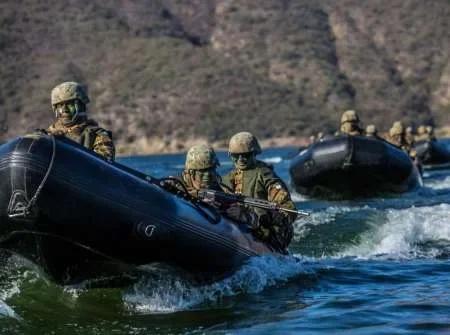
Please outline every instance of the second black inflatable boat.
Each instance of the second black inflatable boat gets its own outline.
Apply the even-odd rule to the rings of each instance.
[[[393,193],[400,193],[410,191],[423,185],[421,176],[416,166],[405,152],[385,141],[361,136],[341,136],[313,144],[301,152],[292,159],[289,170],[292,182],[296,191],[302,194],[317,197],[336,199],[340,199],[377,196]]]
[[[417,156],[424,165],[425,168],[436,168],[443,167],[447,168],[450,167],[450,156],[449,143],[442,140],[432,140],[430,141],[421,141],[417,142],[414,146],[417,153]]]
[[[196,279],[209,280],[223,276],[233,271],[250,257],[273,252],[268,246],[254,239],[245,227],[225,217],[209,206],[180,198],[166,191],[158,185],[158,181],[141,173],[114,162],[110,162],[67,139],[44,136],[37,138],[17,138],[0,146],[0,248],[22,255],[39,265],[55,281],[62,284],[73,283],[122,271],[126,268],[145,264],[162,263],[177,267],[192,275]]]

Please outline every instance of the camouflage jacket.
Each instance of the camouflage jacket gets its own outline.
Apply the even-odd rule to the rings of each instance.
[[[411,151],[412,148],[411,147],[406,140],[405,136],[401,135],[395,135],[393,136],[388,136],[387,141],[392,144],[400,148],[404,151],[409,155]]]
[[[422,134],[420,135],[416,135],[414,139],[415,142],[424,141],[432,141],[436,140],[436,138],[435,136],[431,136],[428,134]]]
[[[363,130],[359,128],[359,126],[348,122],[343,124],[342,123],[340,130],[339,135],[347,135],[352,136],[363,135]]]
[[[44,132],[50,135],[55,135],[64,136],[76,142],[110,160],[114,160],[115,156],[115,149],[111,132],[99,127],[95,121],[91,120],[87,120],[80,123],[69,127],[65,126],[59,121],[57,121],[48,127]]]
[[[247,170],[233,170],[223,178],[223,183],[235,193],[250,197],[272,201],[284,208],[295,209],[295,205],[291,199],[288,189],[281,179],[275,174],[271,166],[261,161],[257,161],[255,168]],[[275,247],[282,250],[288,246],[293,236],[293,223],[298,215],[279,212],[271,212],[261,209],[253,209],[260,218],[260,226],[256,233],[259,238]]]
[[[191,195],[197,198],[198,196],[198,189],[199,188],[194,185],[194,181],[190,174],[185,170],[184,170],[181,175],[181,176],[176,179],[178,179],[183,182],[183,183],[188,191]],[[221,182],[221,176],[217,175],[219,182],[207,186],[207,188],[218,191],[229,193],[231,193],[229,189],[224,185]]]
[[[178,182],[173,181],[169,180],[169,181],[166,185],[165,189],[173,193],[185,192],[186,189],[192,197],[198,198],[198,187],[195,186],[193,179],[189,173],[185,169],[179,177],[173,177],[173,179],[177,179]],[[252,212],[243,207],[239,217],[230,217],[234,220],[247,225],[251,227],[256,225],[259,218]],[[209,189],[226,193],[232,193],[232,191],[225,185],[221,183],[221,179],[219,175],[217,175],[219,182],[206,186]],[[222,214],[226,214],[226,209],[230,206],[227,204],[223,204],[216,202],[210,203],[210,205],[218,209]]]

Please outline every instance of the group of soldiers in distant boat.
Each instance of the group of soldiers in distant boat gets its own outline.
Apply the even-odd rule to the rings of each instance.
[[[432,141],[436,139],[434,132],[434,128],[431,126],[420,125],[415,133],[412,126],[405,127],[401,121],[395,121],[384,138],[379,135],[377,127],[373,124],[368,125],[365,130],[361,126],[360,118],[354,110],[347,110],[342,114],[339,131],[335,132],[334,136],[344,135],[353,136],[359,135],[374,138],[388,142],[400,148],[404,151],[414,160],[416,160],[416,153],[414,149],[414,143],[421,141]],[[325,135],[323,132],[319,132],[316,136],[310,136],[310,144],[317,142],[323,141],[330,137]]]

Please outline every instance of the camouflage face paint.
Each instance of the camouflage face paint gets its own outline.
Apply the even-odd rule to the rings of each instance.
[[[196,170],[190,170],[189,173],[191,177],[192,183],[192,184],[196,189],[205,188],[214,189],[218,184],[218,176],[215,170],[215,168],[210,168],[212,169]]]
[[[256,163],[256,157],[254,153],[252,152],[247,152],[249,153],[230,154],[231,158],[234,163],[236,168],[240,170],[245,170],[250,169],[254,167]]]
[[[79,109],[76,100],[70,100],[72,101],[68,101],[60,103],[56,105],[55,106],[55,111],[57,119],[60,119],[64,125],[69,125],[73,124],[76,119],[78,115]]]

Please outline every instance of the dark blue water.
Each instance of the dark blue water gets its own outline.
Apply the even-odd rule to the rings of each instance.
[[[295,224],[295,238],[291,245],[293,256],[285,257],[268,256],[253,259],[230,278],[206,286],[194,287],[172,272],[158,270],[121,289],[85,289],[83,285],[72,287],[59,287],[47,280],[44,274],[22,259],[1,254],[0,281],[0,334],[278,334],[296,333],[309,334],[443,334],[450,334],[450,170],[426,171],[425,187],[416,192],[396,197],[373,199],[355,202],[330,202],[304,198],[297,194],[292,195],[298,207],[313,212],[311,217],[298,220]],[[184,162],[184,155],[159,155],[155,156],[121,158],[121,162],[157,177],[179,174]],[[261,158],[274,164],[279,175],[288,183],[288,161],[282,159],[291,155],[293,148],[266,150]],[[222,173],[232,168],[225,153],[220,153]]]

